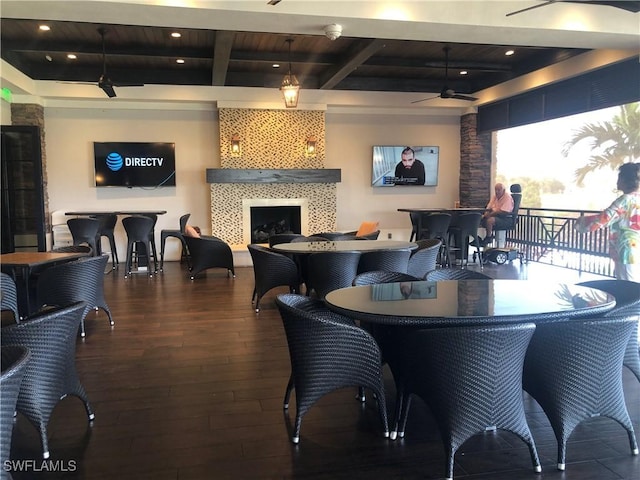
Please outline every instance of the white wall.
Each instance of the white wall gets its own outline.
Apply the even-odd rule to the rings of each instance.
[[[166,210],[167,214],[159,217],[156,229],[156,243],[160,249],[160,230],[164,228],[177,229],[179,225],[179,217],[186,212],[191,212],[190,224],[201,226],[203,233],[210,233],[210,192],[205,177],[206,168],[219,167],[218,129],[217,114],[211,110],[132,110],[69,108],[45,108],[45,126],[48,188],[50,211],[63,210],[119,210],[130,209],[153,210]],[[176,187],[163,187],[157,189],[108,187],[96,188],[94,184],[93,141],[174,142],[176,155]],[[116,238],[120,260],[124,262],[126,249],[126,235],[120,221],[116,228]],[[179,241],[172,239],[167,241],[165,254],[167,259],[177,259],[179,254]]]
[[[375,115],[369,114],[335,114],[328,112],[326,116],[326,168],[342,168],[342,182],[338,184],[337,193],[338,212],[337,221],[338,230],[356,229],[362,221],[380,221],[381,239],[391,232],[394,239],[408,239],[411,229],[409,214],[398,212],[399,207],[452,207],[458,198],[460,161],[460,117],[449,115],[438,116],[394,114]],[[405,187],[371,188],[372,145],[436,145],[440,147],[439,178],[437,187]]]
[[[159,217],[156,231],[158,247],[161,228],[178,228],[178,217],[184,213],[191,212],[190,223],[201,227],[204,233],[210,233],[210,189],[205,177],[205,169],[220,167],[218,121],[217,111],[210,105],[191,110],[45,107],[45,124],[48,188],[50,211],[93,210],[153,209],[168,210],[167,214]],[[326,113],[326,168],[342,168],[342,181],[338,186],[338,230],[356,229],[363,220],[379,220],[383,238],[392,233],[394,239],[408,238],[410,231],[409,214],[397,212],[397,208],[417,206],[452,206],[458,195],[459,149],[459,115],[406,115],[400,110],[391,114]],[[156,189],[96,188],[93,182],[93,141],[109,141],[176,142],[176,186]],[[440,145],[439,183],[437,187],[396,187],[388,189],[372,189],[371,184],[372,147],[376,144]],[[125,259],[126,234],[118,222],[116,237],[121,262]],[[177,260],[179,252],[177,239],[167,241],[166,259]]]

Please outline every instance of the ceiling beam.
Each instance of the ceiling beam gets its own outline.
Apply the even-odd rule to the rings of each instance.
[[[354,53],[346,61],[341,64],[329,69],[327,73],[321,77],[319,89],[332,89],[345,78],[354,70],[361,65],[377,52],[381,49],[385,47],[385,41],[381,39],[376,39],[366,42],[362,41]]]
[[[229,31],[216,31],[213,61],[212,76],[212,86],[224,86],[231,54],[233,42],[235,38],[235,32]]]

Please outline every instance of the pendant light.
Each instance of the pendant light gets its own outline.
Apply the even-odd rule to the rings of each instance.
[[[289,67],[288,74],[284,76],[280,89],[284,99],[286,108],[296,108],[298,102],[300,85],[295,75],[291,75],[291,47],[292,39],[287,39],[288,47],[288,57]]]

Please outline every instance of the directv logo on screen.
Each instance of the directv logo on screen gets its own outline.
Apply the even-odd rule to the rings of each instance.
[[[95,186],[148,187],[175,186],[175,143],[94,142]]]

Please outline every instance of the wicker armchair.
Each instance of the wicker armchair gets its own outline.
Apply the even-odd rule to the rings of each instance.
[[[436,269],[426,273],[425,280],[432,281],[456,280],[475,279],[492,279],[487,275],[472,270],[456,268],[443,268],[441,269]]]
[[[621,369],[625,350],[636,320],[632,317],[610,317],[583,321],[575,320],[550,324],[542,323],[538,325],[525,358],[523,380],[524,389],[538,402],[549,419],[557,440],[558,452],[557,469],[565,470],[566,446],[567,440],[577,425],[584,420],[596,416],[606,416],[616,421],[627,430],[632,453],[637,456],[638,448],[632,424],[628,414],[623,393]]]
[[[321,301],[294,294],[282,294],[277,296],[276,303],[281,315],[287,339],[290,354],[292,373],[287,386],[284,399],[284,408],[288,409],[289,400],[292,389],[296,390],[296,415],[292,443],[299,443],[302,418],[312,405],[326,394],[341,388],[354,386],[368,388],[372,390],[376,398],[385,438],[389,436],[380,351],[375,341],[367,332],[356,326],[352,320],[332,312]]]
[[[323,299],[329,291],[351,286],[353,281],[357,274],[358,263],[360,258],[361,253],[356,251],[350,252],[320,252],[311,254],[307,257],[306,266],[306,275],[305,279],[308,279],[307,294],[309,294],[309,288],[312,288],[318,298]]]
[[[616,307],[604,316],[619,315],[635,315],[637,318],[632,334],[625,350],[623,365],[629,368],[640,382],[640,346],[638,343],[638,322],[640,322],[640,285],[636,282],[621,280],[594,280],[577,284],[602,290],[614,296],[616,300]]]
[[[11,311],[17,324],[20,320],[20,316],[18,306],[17,288],[14,279],[9,275],[5,273],[0,273],[0,310],[5,311]]]
[[[442,241],[438,239],[434,238],[432,239],[420,240],[416,242],[418,244],[418,248],[412,251],[408,261],[407,273],[415,277],[423,279],[429,271],[435,270],[437,263],[438,257],[442,243]]]
[[[284,233],[282,234],[275,234],[270,236],[268,240],[269,247],[273,247],[275,245],[283,243],[289,243],[296,238],[305,237],[301,234],[289,233]]]
[[[0,404],[0,465],[4,466],[5,461],[9,460],[14,414],[21,383],[31,354],[27,348],[20,346],[0,346],[1,363],[0,386],[2,394],[2,400]],[[0,479],[5,480],[12,478],[11,474],[4,468],[0,468]]]
[[[214,236],[206,236],[196,237],[184,236],[191,258],[191,267],[189,276],[191,280],[194,280],[197,274],[205,270],[212,268],[223,268],[227,269],[227,275],[231,274],[235,278],[235,274],[232,251],[228,244],[222,240]]]
[[[295,293],[299,292],[300,286],[300,279],[297,266],[293,260],[286,256],[259,245],[253,244],[247,245],[253,264],[255,284],[252,297],[252,302],[255,302],[255,311],[259,313],[259,307],[260,301],[264,294],[273,288],[279,286],[289,286],[290,292]]]
[[[157,273],[157,264],[154,247],[151,242],[151,237],[155,222],[153,219],[147,216],[135,216],[124,217],[121,222],[127,234],[127,249],[124,278],[128,278],[131,275],[134,261],[135,249],[144,244],[148,271],[148,275],[152,278],[153,272]],[[154,269],[152,273],[151,269],[151,259],[152,255],[154,259]],[[142,252],[137,252],[138,259],[142,256]]]
[[[353,286],[357,286],[377,284],[399,282],[404,282],[421,281],[422,279],[403,272],[382,271],[370,271],[359,274],[355,277],[352,283]]]
[[[44,459],[50,458],[47,434],[47,427],[51,414],[60,400],[69,395],[74,395],[83,401],[89,421],[94,420],[94,414],[88,401],[86,393],[77,376],[75,362],[76,333],[79,327],[85,307],[84,303],[80,302],[67,307],[45,311],[19,323],[2,328],[1,335],[1,343],[3,347],[7,345],[20,345],[29,349],[31,354],[20,389],[16,406],[17,411],[24,415],[40,432]]]
[[[381,270],[395,272],[407,273],[408,264],[411,253],[411,249],[398,249],[396,250],[381,250],[367,251],[362,253],[359,262],[357,272],[358,274],[370,271],[377,271]]]
[[[108,255],[102,255],[95,257],[85,257],[78,260],[54,266],[42,271],[38,278],[36,291],[38,307],[49,306],[64,306],[83,301],[85,306],[80,324],[81,336],[85,338],[85,318],[92,309],[102,309],[107,314],[110,325],[114,326],[114,322],[109,308],[104,297],[104,270],[108,261]]]
[[[533,322],[513,325],[462,327],[452,327],[406,331],[401,337],[403,347],[402,368],[405,372],[401,395],[401,410],[394,429],[401,438],[404,434],[412,393],[425,401],[434,415],[444,442],[446,458],[446,479],[453,479],[454,457],[457,450],[469,437],[487,430],[503,429],[512,432],[528,445],[535,471],[540,473],[541,467],[534,441],[526,421],[522,395],[522,367],[527,347],[535,329]]]

